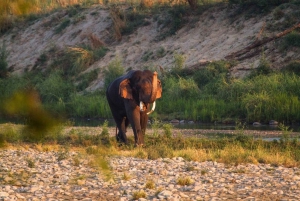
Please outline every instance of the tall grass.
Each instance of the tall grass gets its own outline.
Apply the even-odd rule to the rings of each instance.
[[[191,74],[182,69],[176,72],[184,77],[174,76],[172,71],[163,78],[163,95],[158,104],[158,111],[164,118],[173,119],[171,118],[189,119],[207,122],[221,121],[239,119],[244,119],[249,122],[258,121],[263,122],[267,122],[272,119],[288,123],[299,121],[300,117],[298,113],[300,104],[299,98],[300,94],[299,88],[300,84],[299,75],[290,72],[295,69],[291,68],[286,73],[282,72],[254,73],[249,77],[244,79],[234,79],[227,76],[230,64],[223,62],[219,62],[210,64],[205,68]]]

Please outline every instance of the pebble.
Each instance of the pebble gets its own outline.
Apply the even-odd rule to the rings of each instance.
[[[64,158],[59,160],[59,153],[54,151],[42,152],[33,149],[25,150],[18,150],[9,149],[0,151],[0,200],[78,200],[114,200],[129,201],[140,191],[145,191],[145,197],[136,198],[141,201],[150,200],[156,201],[161,200],[187,201],[192,200],[230,200],[300,200],[300,168],[273,167],[268,164],[245,164],[232,166],[210,161],[202,162],[186,161],[180,157],[169,159],[165,158],[153,160],[116,156],[109,158],[109,162],[112,169],[113,179],[108,181],[95,169],[90,166],[88,157],[80,157],[80,153],[68,152]],[[178,183],[179,178],[191,181],[185,185]],[[74,163],[75,158],[80,158],[80,165]],[[153,183],[152,187],[147,188],[149,182]],[[204,175],[201,171],[206,170]],[[28,160],[32,162],[29,166]],[[187,167],[194,167],[193,170]],[[124,178],[124,174],[129,176]]]

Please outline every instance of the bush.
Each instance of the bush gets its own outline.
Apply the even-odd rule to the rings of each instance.
[[[7,67],[8,65],[7,60],[8,52],[7,54],[6,50],[4,43],[1,48],[0,46],[0,79],[3,78],[7,77],[8,73]]]
[[[290,72],[294,73],[299,76],[300,76],[300,61],[298,60],[293,60],[295,61],[291,61],[286,67],[281,70],[284,72]]]
[[[115,59],[109,63],[107,67],[104,71],[104,88],[106,89],[112,81],[113,81],[120,76],[124,74],[124,67],[123,67],[120,59],[117,58]]]
[[[249,76],[250,78],[260,75],[267,75],[271,73],[272,72],[273,72],[271,68],[271,65],[270,64],[264,56],[265,55],[263,55],[257,68],[253,70]]]
[[[105,96],[103,93],[95,92],[93,93],[87,93],[82,95],[78,94],[73,94],[71,95],[67,110],[69,116],[78,117],[85,117],[92,118],[94,117],[109,118],[111,117],[111,113]]]
[[[300,33],[295,31],[294,31],[290,33],[285,36],[284,39],[285,44],[288,46],[300,47]]]
[[[200,88],[202,88],[209,83],[212,85],[212,84],[224,79],[226,80],[227,74],[231,64],[225,61],[219,61],[217,62],[213,62],[207,65],[206,68],[200,69],[195,72],[193,76],[193,78],[199,87]]]
[[[45,103],[59,103],[65,104],[69,99],[71,94],[75,92],[75,87],[73,86],[71,81],[64,78],[62,72],[60,71],[53,71],[49,76],[45,78],[45,80],[37,84],[37,88],[41,96],[42,101]]]

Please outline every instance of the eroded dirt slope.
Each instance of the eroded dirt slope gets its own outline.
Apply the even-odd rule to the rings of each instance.
[[[109,50],[105,57],[91,65],[87,71],[98,68],[102,69],[113,59],[117,57],[121,58],[125,67],[128,68],[139,69],[145,66],[161,66],[165,69],[171,68],[174,64],[174,54],[180,54],[185,56],[185,66],[189,68],[197,66],[208,61],[223,60],[227,56],[234,52],[241,50],[256,41],[267,37],[271,37],[276,34],[288,28],[279,26],[277,30],[267,28],[269,26],[285,20],[284,17],[276,18],[275,11],[262,14],[241,14],[237,13],[237,8],[222,5],[208,9],[200,15],[187,17],[188,22],[174,35],[168,37],[163,40],[156,40],[161,34],[163,29],[160,23],[155,19],[150,17],[146,19],[147,25],[139,28],[131,34],[123,37],[120,41],[116,40],[114,36],[113,22],[110,14],[110,10],[101,6],[95,6],[86,9],[82,9],[80,13],[72,16],[67,10],[57,11],[46,17],[43,17],[30,23],[20,25],[0,37],[0,42],[5,44],[9,54],[8,61],[10,70],[14,73],[21,73],[27,70],[31,70],[41,55],[54,47],[58,48],[73,47],[83,43],[88,44],[92,44],[95,39],[101,41],[105,42]],[[245,75],[249,70],[258,66],[262,53],[272,64],[272,68],[279,68],[291,60],[299,59],[299,49],[290,49],[284,52],[280,51],[280,46],[275,40],[257,49],[252,50],[257,53],[249,58],[236,62],[236,66],[231,69],[231,76],[240,77]],[[104,85],[100,73],[98,79],[89,87],[92,91]],[[289,12],[291,8],[288,7],[281,9],[282,15]],[[63,22],[70,23],[61,31],[58,30]],[[145,60],[145,54],[153,55]],[[162,54],[156,55],[160,50]]]

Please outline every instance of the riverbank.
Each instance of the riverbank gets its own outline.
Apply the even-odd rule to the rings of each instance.
[[[135,199],[144,200],[230,200],[300,200],[300,175],[298,149],[298,145],[287,141],[277,143],[241,138],[229,140],[223,139],[215,140],[213,137],[225,135],[238,135],[268,137],[282,136],[287,133],[280,131],[227,130],[183,129],[171,129],[171,136],[166,137],[163,129],[148,129],[145,141],[147,146],[143,148],[135,148],[131,146],[118,146],[114,140],[99,141],[99,137],[106,128],[110,137],[115,136],[116,129],[111,127],[75,127],[70,126],[59,129],[60,137],[51,140],[38,143],[31,143],[19,141],[15,143],[4,143],[4,147],[0,151],[0,200],[94,200],[118,200],[127,201]],[[23,125],[1,124],[0,128],[8,139],[17,134],[22,135]],[[298,137],[299,133],[288,132],[289,136]],[[133,136],[132,130],[128,128],[128,136]],[[22,140],[20,136],[16,139]],[[191,137],[195,137],[194,141]]]
[[[153,160],[128,157],[109,157],[113,177],[109,181],[95,168],[91,166],[91,159],[75,151],[65,152],[63,159],[59,151],[41,151],[30,148],[9,148],[0,150],[1,157],[0,162],[0,199],[7,200],[83,200],[87,201],[92,200],[112,201],[117,200],[128,201],[141,196],[140,200],[182,200],[186,201],[195,200],[290,200],[300,200],[300,168],[292,168],[278,167],[267,164],[242,164],[235,166],[231,166],[211,161],[201,162],[187,161],[180,157]]]

